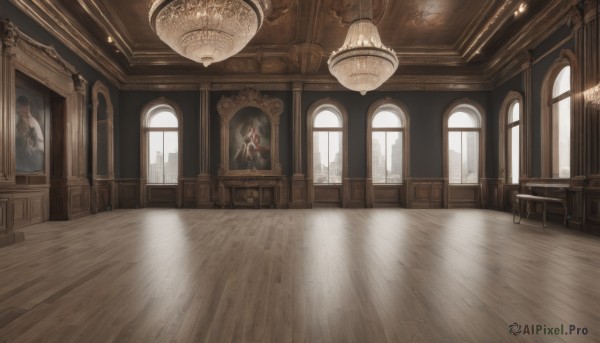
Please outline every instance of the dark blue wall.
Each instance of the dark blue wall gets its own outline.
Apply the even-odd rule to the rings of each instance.
[[[144,106],[150,102],[162,96],[178,104],[182,112],[183,138],[183,145],[179,153],[183,156],[183,177],[196,177],[199,169],[199,125],[200,103],[200,93],[191,91],[187,92],[174,92],[120,91],[119,118],[121,128],[120,137],[121,165],[120,178],[140,178],[140,133],[141,113]]]
[[[430,92],[420,91],[398,92],[371,92],[363,96],[356,92],[345,91],[341,92],[304,92],[302,98],[303,123],[306,128],[308,108],[315,102],[325,97],[329,97],[338,101],[344,105],[348,113],[349,145],[349,178],[366,178],[366,118],[368,109],[372,103],[387,96],[400,101],[407,107],[410,123],[411,177],[432,177],[439,178],[443,177],[443,161],[442,120],[443,112],[450,103],[457,99],[468,98],[480,104],[486,111],[489,107],[489,97],[488,92]],[[306,160],[306,149],[304,149],[304,160]]]

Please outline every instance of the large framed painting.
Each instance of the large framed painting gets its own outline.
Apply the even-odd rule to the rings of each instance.
[[[283,100],[260,94],[257,90],[247,89],[232,97],[222,97],[218,102],[217,107],[221,120],[221,165],[219,171],[219,175],[281,175],[281,169],[278,149],[280,116],[283,110]]]
[[[48,142],[48,125],[47,120],[50,111],[49,96],[48,91],[44,89],[33,81],[18,72],[15,84],[16,97],[15,106],[15,161],[17,174],[44,174],[46,170],[46,149]]]

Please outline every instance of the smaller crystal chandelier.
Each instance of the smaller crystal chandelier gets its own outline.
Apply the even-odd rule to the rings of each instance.
[[[149,16],[150,24],[161,40],[182,56],[201,63],[206,67],[213,63],[222,61],[236,54],[245,47],[261,27],[265,13],[270,5],[270,0],[155,0],[150,9]]]
[[[349,89],[360,92],[363,96],[367,92],[378,88],[393,75],[397,69],[399,62],[394,50],[387,47],[382,43],[377,29],[371,19],[359,19],[351,24],[344,43],[342,47],[332,53],[328,61],[329,70],[334,77],[344,86]]]
[[[585,91],[584,94],[585,103],[592,108],[598,110],[600,110],[600,83],[598,84],[597,84],[593,87]]]

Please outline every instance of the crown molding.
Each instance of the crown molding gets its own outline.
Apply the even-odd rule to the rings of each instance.
[[[502,46],[486,65],[485,70],[487,70],[485,78],[490,83],[495,86],[500,84],[522,70],[522,65],[529,60],[529,50],[539,45],[560,27],[568,23],[571,17],[569,14],[576,10],[570,0],[555,0],[542,11],[538,12],[534,18],[521,28],[521,30]],[[567,42],[572,36],[562,42],[561,45]]]
[[[28,0],[8,0],[14,5],[40,25],[45,30],[52,35],[110,81],[113,85],[118,86],[126,79],[126,73],[124,68],[102,50],[98,48],[96,43],[90,38],[91,36],[79,23],[76,19],[71,16],[67,12],[58,1]]]

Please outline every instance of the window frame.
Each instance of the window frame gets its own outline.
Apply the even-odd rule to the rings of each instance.
[[[146,204],[146,186],[155,187],[177,187],[177,207],[181,207],[181,191],[183,175],[183,122],[182,113],[178,104],[164,97],[161,97],[152,101],[145,105],[141,112],[140,121],[140,174],[141,178],[140,183],[140,202],[143,208]],[[177,183],[148,183],[148,175],[149,163],[148,148],[150,132],[178,132],[178,162]],[[149,127],[149,123],[151,116],[165,109],[167,109],[173,113],[177,119],[178,123],[177,128],[155,128]]]
[[[574,98],[576,85],[575,80],[578,71],[575,55],[569,50],[562,50],[560,56],[549,68],[543,80],[541,93],[541,122],[540,129],[542,154],[541,159],[542,159],[541,174],[545,178],[569,180],[574,174],[573,153],[574,148],[573,141],[574,137],[573,133],[574,125],[574,107],[576,102]],[[553,167],[555,147],[553,137],[553,119],[554,115],[553,106],[557,103],[567,98],[571,98],[570,107],[570,167],[570,174],[568,178],[561,178],[558,173],[555,177]],[[556,79],[562,70],[568,66],[571,68],[570,75],[570,90],[555,97],[553,95],[553,90]]]
[[[407,108],[402,102],[388,97],[378,100],[371,105],[368,110],[367,121],[367,148],[366,152],[367,160],[367,177],[370,184],[374,186],[400,186],[406,184],[406,180],[410,177],[410,119]],[[374,132],[402,132],[402,165],[402,179],[400,183],[374,183],[373,178],[372,152],[373,136]],[[373,122],[377,114],[386,109],[391,107],[393,112],[397,115],[402,123],[401,128],[373,128]]]
[[[309,208],[314,202],[314,187],[342,187],[342,207],[347,207],[348,205],[348,116],[347,112],[342,103],[334,99],[328,97],[317,101],[311,105],[307,112],[307,144],[306,149],[307,153],[306,157],[307,163],[308,198]],[[326,108],[331,108],[339,115],[341,120],[342,144],[342,184],[314,184],[313,168],[314,164],[313,157],[313,132],[336,131],[329,128],[315,128],[314,124],[317,114]]]
[[[452,102],[446,109],[443,116],[443,172],[446,183],[451,186],[470,186],[481,185],[481,181],[486,178],[485,161],[485,141],[486,113],[482,106],[468,98],[464,98]],[[478,167],[478,177],[477,183],[461,183],[450,183],[449,176],[449,132],[478,132],[479,136]],[[449,120],[452,115],[460,111],[469,112],[478,116],[479,124],[478,128],[449,128]]]
[[[525,138],[524,136],[525,132],[524,126],[525,122],[524,117],[524,97],[518,92],[514,91],[510,91],[506,96],[501,106],[499,118],[499,136],[500,140],[499,149],[499,176],[504,184],[516,185],[520,183],[524,176]],[[515,126],[519,126],[519,183],[512,183],[511,173],[512,167],[512,153],[510,148],[511,142],[508,138],[510,130]],[[512,108],[515,103],[519,103],[519,120],[514,122],[508,123],[508,119],[512,112]]]

